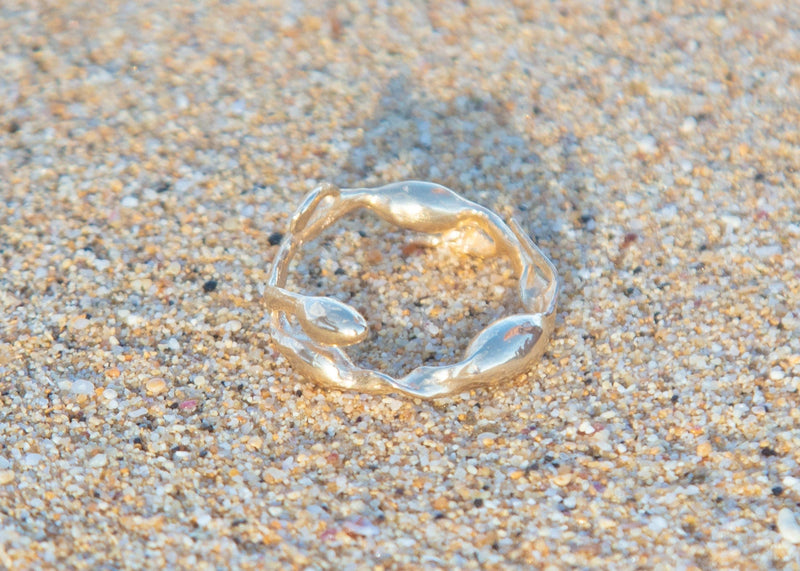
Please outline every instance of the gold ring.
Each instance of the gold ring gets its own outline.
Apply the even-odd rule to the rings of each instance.
[[[274,260],[265,294],[271,315],[272,337],[281,352],[301,375],[325,387],[374,393],[404,393],[415,397],[430,398],[459,393],[472,388],[496,385],[504,380],[526,372],[541,357],[554,327],[556,304],[559,287],[557,273],[552,263],[512,218],[507,225],[495,212],[462,197],[444,186],[429,182],[403,181],[375,188],[342,189],[324,182],[307,195],[292,217],[289,229]],[[354,308],[330,297],[309,296],[285,290],[291,260],[303,244],[313,239],[344,215],[359,208],[369,209],[386,221],[400,228],[454,239],[464,253],[481,257],[504,255],[509,257],[520,282],[520,298],[527,313],[508,316],[492,322],[471,341],[460,362],[438,366],[421,366],[399,379],[354,364],[342,348],[362,341],[370,334],[366,321]]]

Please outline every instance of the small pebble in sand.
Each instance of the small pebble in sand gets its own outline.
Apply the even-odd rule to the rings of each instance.
[[[94,391],[94,387],[93,383],[87,380],[77,380],[72,383],[70,390],[71,393],[77,395],[91,395]]]
[[[359,516],[355,518],[344,522],[342,526],[347,532],[353,535],[368,537],[375,536],[380,533],[380,529],[367,519],[366,517]]]
[[[107,463],[107,458],[106,454],[101,453],[92,457],[89,462],[89,466],[95,468],[104,467]]]
[[[167,390],[167,385],[164,379],[156,377],[158,378],[153,378],[147,381],[145,385],[148,395],[155,396],[159,395]]]
[[[779,511],[777,521],[777,526],[782,538],[787,541],[794,544],[800,544],[800,525],[798,523],[794,513],[789,508],[784,508]]]

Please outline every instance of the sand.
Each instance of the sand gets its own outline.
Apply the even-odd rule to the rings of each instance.
[[[614,5],[597,2],[172,2],[88,2],[3,0],[0,11],[0,568],[184,568],[405,569],[428,568],[800,568],[800,466],[800,6],[791,2],[728,2]],[[372,186],[403,179],[434,180],[521,223],[558,267],[563,284],[554,337],[539,365],[506,385],[432,402],[322,390],[295,373],[272,346],[261,291],[288,218],[306,192],[323,180],[346,186]],[[506,261],[462,259],[445,250],[412,247],[415,237],[357,215],[305,249],[291,283],[299,291],[341,295],[365,313],[374,335],[350,354],[360,362],[394,373],[453,358],[493,318],[515,311],[515,279]]]

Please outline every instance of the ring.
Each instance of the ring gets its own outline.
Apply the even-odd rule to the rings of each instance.
[[[559,287],[556,268],[514,219],[507,224],[494,212],[462,197],[444,186],[429,182],[405,181],[374,188],[341,189],[330,183],[323,183],[308,194],[291,218],[290,226],[274,259],[265,292],[273,339],[282,354],[299,373],[325,387],[374,393],[400,393],[423,398],[440,397],[483,386],[491,386],[527,371],[541,357],[554,326],[556,305]],[[371,210],[384,220],[400,228],[435,235],[431,243],[452,243],[464,254],[481,257],[508,255],[519,280],[522,305],[527,312],[498,319],[490,324],[471,341],[460,362],[438,366],[421,366],[399,379],[374,370],[357,366],[341,348],[363,341],[369,332],[366,320],[356,309],[331,297],[309,296],[285,290],[290,263],[298,250],[343,216],[359,208]]]

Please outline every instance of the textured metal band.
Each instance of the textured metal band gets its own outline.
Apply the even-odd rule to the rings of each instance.
[[[307,195],[291,219],[290,227],[274,260],[265,294],[271,314],[272,337],[281,352],[302,375],[326,387],[375,393],[400,393],[427,398],[459,393],[474,387],[495,385],[504,380],[527,371],[542,354],[554,326],[558,282],[556,268],[513,219],[507,224],[494,212],[464,198],[447,188],[430,182],[403,181],[371,189],[341,189],[324,182]],[[520,294],[523,307],[529,312],[501,318],[490,324],[471,341],[461,361],[441,366],[421,366],[400,379],[355,365],[341,348],[364,340],[368,334],[367,321],[353,308],[333,298],[301,295],[285,289],[290,262],[301,248],[344,215],[359,208],[367,208],[384,220],[400,228],[437,235],[440,241],[454,241],[464,253],[482,257],[503,255],[509,257],[520,282]]]

